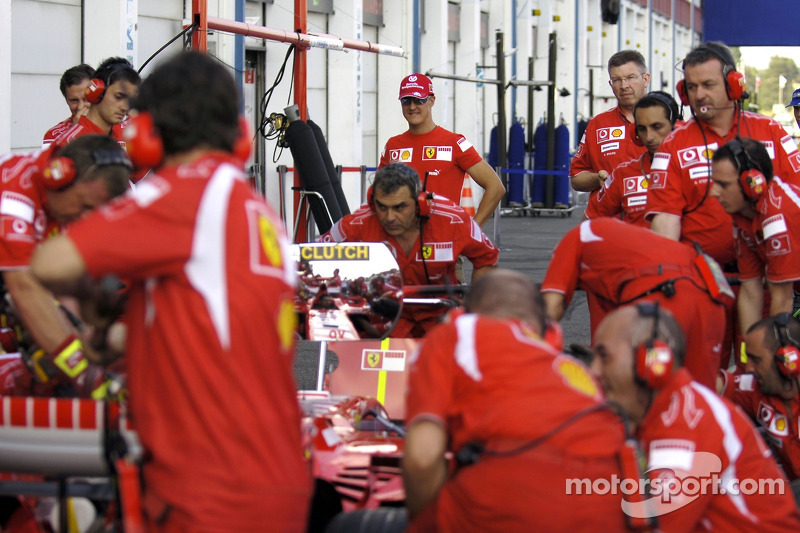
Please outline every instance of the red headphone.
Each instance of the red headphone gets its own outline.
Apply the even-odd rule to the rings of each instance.
[[[800,350],[797,345],[798,343],[794,341],[789,333],[788,328],[789,323],[792,318],[791,314],[784,312],[775,316],[774,321],[775,331],[779,341],[780,347],[775,354],[775,359],[778,369],[782,375],[788,378],[795,378],[800,377]]]
[[[753,160],[739,139],[730,140],[728,144],[733,154],[735,163],[739,171],[739,184],[744,196],[751,201],[757,202],[764,194],[768,186],[767,180],[764,174],[760,169],[758,164]]]
[[[74,160],[68,157],[52,157],[42,172],[44,178],[43,182],[45,189],[56,191],[64,190],[73,184],[77,176],[76,166]],[[132,165],[131,162],[123,151],[119,150],[94,150],[91,155],[95,167],[99,167],[119,165],[131,169]]]
[[[129,117],[122,131],[128,155],[136,168],[154,168],[160,165],[164,156],[163,144],[159,133],[149,112],[143,111]],[[240,133],[233,145],[233,155],[244,165],[249,158],[252,150],[251,128],[245,116],[239,115],[239,122]]]
[[[423,190],[418,193],[416,205],[416,213],[418,217],[425,219],[429,218],[431,214],[431,211],[434,199],[434,194],[435,193]],[[375,211],[373,186],[369,186],[367,193],[367,200],[368,204],[373,211]]]
[[[745,76],[728,63],[725,57],[711,46],[705,45],[705,49],[721,61],[723,68],[723,76],[726,87],[726,93],[728,98],[732,101],[738,101],[742,99],[746,90]],[[688,94],[685,85],[685,80],[679,80],[676,87],[681,103],[686,106],[690,105]]]
[[[653,328],[650,338],[644,343],[637,346],[635,352],[635,366],[634,371],[636,379],[641,381],[650,388],[660,388],[664,386],[673,372],[674,364],[674,356],[670,347],[666,342],[657,340],[658,330],[659,305],[657,300],[656,302],[642,302],[635,305],[639,316],[643,318],[653,317]]]
[[[105,82],[98,78],[93,78],[90,82],[85,91],[86,98],[89,103],[94,104],[98,104],[102,100],[105,93],[106,87]]]

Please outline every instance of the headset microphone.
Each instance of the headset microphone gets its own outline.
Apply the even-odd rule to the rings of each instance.
[[[724,106],[720,107],[710,106],[702,106],[698,109],[701,113],[705,113],[709,110],[711,110],[732,109],[736,107],[735,105],[730,105],[732,106]]]

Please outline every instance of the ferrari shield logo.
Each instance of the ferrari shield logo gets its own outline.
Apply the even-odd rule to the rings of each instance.
[[[432,247],[428,245],[426,245],[422,247],[422,255],[424,259],[430,259],[432,255],[433,251]]]
[[[436,147],[430,147],[430,146],[425,148],[425,154],[427,159],[434,159],[436,154]]]
[[[381,362],[382,356],[381,352],[370,352],[366,354],[367,363],[371,368],[382,367]]]

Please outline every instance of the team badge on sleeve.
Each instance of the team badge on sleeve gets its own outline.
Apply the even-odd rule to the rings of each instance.
[[[423,149],[423,153],[422,160],[453,161],[453,148],[450,146],[425,146]]]
[[[466,138],[462,136],[457,143],[462,152],[465,152],[474,146],[466,139]]]

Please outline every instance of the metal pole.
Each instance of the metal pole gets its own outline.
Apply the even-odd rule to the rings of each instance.
[[[555,117],[556,69],[557,39],[556,32],[551,32],[549,40],[549,70],[548,77],[552,84],[548,86],[547,136],[546,169],[550,171],[554,170],[555,148]],[[554,175],[545,175],[545,207],[552,208],[554,204]]]
[[[534,87],[529,87],[528,94],[528,135],[527,150],[529,153],[533,151],[534,125]],[[534,58],[530,56],[528,63],[528,78],[531,82],[534,77]]]
[[[307,120],[307,46],[298,43],[294,52],[294,103],[298,108],[301,121]],[[305,223],[309,221],[307,208],[308,202],[302,203],[299,191],[302,187],[299,171],[295,163],[294,180],[295,191],[293,201],[294,209]],[[294,20],[295,28],[298,33],[305,34],[307,25],[307,0],[294,0]],[[299,224],[295,242],[306,242],[308,238],[307,224]]]
[[[505,70],[504,45],[503,32],[497,31],[496,37],[497,76],[500,82],[497,87],[498,103],[498,165],[501,170],[507,167],[506,154],[506,129],[505,106]],[[508,191],[507,176],[501,171],[499,175],[504,186]],[[504,195],[502,202],[504,207],[508,205],[508,195]]]
[[[589,103],[589,115],[588,119],[591,119],[594,115],[594,70],[589,68],[589,87],[588,91]],[[580,140],[577,141],[580,142]]]

